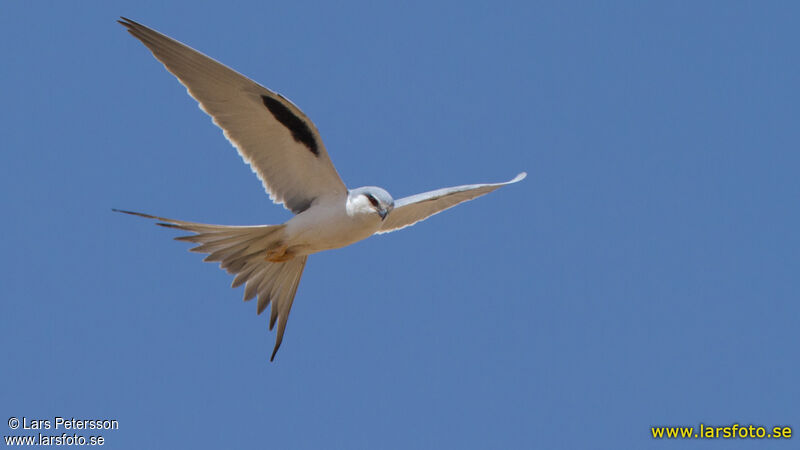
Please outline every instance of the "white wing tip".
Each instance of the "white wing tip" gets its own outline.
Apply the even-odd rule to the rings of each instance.
[[[508,183],[515,183],[520,181],[526,178],[527,174],[526,172],[521,172],[513,179],[507,182]]]

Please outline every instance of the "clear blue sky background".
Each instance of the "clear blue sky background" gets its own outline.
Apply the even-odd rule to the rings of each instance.
[[[0,415],[7,417],[115,418],[121,430],[105,433],[108,448],[366,448],[566,448],[794,448],[800,435],[787,442],[725,441],[653,441],[652,425],[791,425],[800,434],[798,339],[800,251],[799,7],[793,2],[391,3],[87,1],[41,2],[5,1],[0,14],[1,103],[0,204],[2,210]],[[113,206],[190,220],[232,224],[281,223],[291,215],[270,202],[254,175],[172,76],[114,20],[123,14],[187,43],[292,99],[315,121],[344,181],[351,187],[379,184],[398,197],[444,186],[505,180],[526,169],[528,179],[410,228],[310,258],[276,363],[267,361],[275,337],[226,274],[147,221],[110,212]]]

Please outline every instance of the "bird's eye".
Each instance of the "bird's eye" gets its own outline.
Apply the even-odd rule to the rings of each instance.
[[[373,206],[373,207],[378,208],[379,206],[379,202],[375,198],[373,195],[369,194],[366,195],[367,198]]]

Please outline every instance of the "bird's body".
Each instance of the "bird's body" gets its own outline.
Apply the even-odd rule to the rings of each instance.
[[[297,107],[286,99],[206,56],[162,34],[123,17],[120,22],[135,37],[147,46],[169,71],[173,73],[212,118],[258,176],[272,199],[295,213],[295,217],[280,225],[234,226],[195,223],[127,211],[120,211],[162,221],[158,224],[194,233],[177,239],[199,244],[191,250],[207,254],[206,261],[219,262],[222,268],[235,275],[233,287],[245,285],[244,300],[258,299],[258,314],[271,304],[270,329],[277,323],[278,331],[272,359],[280,346],[291,307],[308,255],[349,245],[374,235],[404,228],[458,204],[525,178],[524,172],[506,183],[468,185],[441,189],[395,200],[382,188],[371,186],[348,190],[337,173],[315,126]]]
[[[382,219],[373,209],[361,204],[364,200],[363,196],[356,195],[326,199],[295,216],[286,223],[285,231],[289,253],[297,255],[307,255],[325,250],[340,248],[370,237],[382,226]]]

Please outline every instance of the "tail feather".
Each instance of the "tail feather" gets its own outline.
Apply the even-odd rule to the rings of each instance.
[[[195,234],[174,238],[178,240],[199,244],[189,251],[208,254],[204,261],[220,263],[220,267],[235,276],[231,287],[237,287],[245,283],[244,300],[247,301],[257,297],[257,313],[261,314],[271,303],[272,306],[269,321],[270,331],[278,324],[275,346],[270,359],[272,362],[281,344],[291,307],[307,260],[307,256],[296,257],[286,262],[270,262],[265,259],[266,252],[281,246],[285,225],[238,226],[213,225],[175,220],[137,212],[116,210],[115,211],[160,221],[157,225],[188,231]]]
[[[259,284],[258,280],[262,280],[262,276],[265,271],[266,267],[258,267],[253,274],[247,281],[245,287],[243,300],[248,301],[254,298],[258,294],[259,290]]]
[[[302,257],[293,259],[291,262],[299,260],[296,264],[297,270],[290,271],[291,277],[288,282],[282,285],[282,298],[288,298],[288,307],[290,309],[294,299],[307,259],[307,255]],[[288,317],[288,309],[285,318],[276,313],[275,307],[272,308],[270,322],[270,330],[274,326],[276,317],[280,318],[276,335],[276,343],[269,361],[273,361],[276,354],[281,344],[284,335]]]
[[[253,273],[257,267],[256,265],[251,265],[246,267],[245,267],[240,271],[237,274],[231,286],[232,288],[236,288],[247,281]]]

